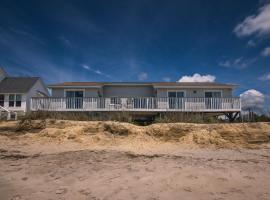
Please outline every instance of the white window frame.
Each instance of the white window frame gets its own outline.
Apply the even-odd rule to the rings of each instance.
[[[175,97],[178,98],[185,98],[186,96],[186,90],[167,90],[167,98],[170,98],[168,94],[170,93],[168,92],[177,92],[175,93],[179,92],[183,92],[184,93],[184,97]]]
[[[7,106],[10,108],[21,108],[22,106],[23,98],[23,94],[21,93],[8,93],[7,96]],[[9,106],[9,101],[10,103],[9,97],[10,95],[14,95],[14,106]],[[21,106],[16,106],[16,101],[17,101],[16,97],[17,95],[21,95]]]
[[[221,98],[223,98],[223,91],[221,90],[204,90],[204,98],[206,98],[205,95],[206,92],[220,92],[221,94]]]

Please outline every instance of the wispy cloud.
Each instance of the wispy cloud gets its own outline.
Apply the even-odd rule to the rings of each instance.
[[[268,3],[259,9],[258,13],[255,15],[248,16],[245,20],[237,25],[234,30],[234,33],[239,37],[249,36],[254,35],[258,36],[269,35],[270,33],[270,4]]]
[[[242,57],[238,57],[240,58],[226,60],[222,61],[219,62],[218,65],[224,67],[230,68],[243,69],[248,67],[252,64],[257,60],[257,58],[247,59],[246,59]]]
[[[211,75],[201,75],[197,73],[193,74],[195,75],[189,76],[183,76],[177,81],[180,82],[214,82],[216,78],[215,76]]]
[[[64,45],[68,47],[72,47],[73,46],[70,40],[63,36],[60,36],[59,39]]]
[[[250,40],[247,42],[247,46],[250,47],[255,47],[256,46],[256,42],[254,40]]]
[[[88,65],[84,65],[86,64],[82,65],[83,68],[94,73],[98,75],[104,76],[108,78],[111,78],[111,76],[105,73],[104,73],[97,69],[94,69]]]
[[[270,56],[270,47],[266,47],[261,53],[262,56],[266,57]]]
[[[139,74],[138,75],[138,80],[140,81],[144,81],[148,79],[148,74],[144,72],[143,72]]]
[[[163,77],[162,80],[166,82],[170,82],[171,80],[171,78],[169,77]]]
[[[270,73],[264,75],[260,77],[259,76],[259,80],[266,81],[270,80]]]

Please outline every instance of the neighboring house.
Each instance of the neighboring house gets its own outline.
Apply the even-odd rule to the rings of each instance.
[[[51,90],[52,98],[33,98],[32,110],[66,111],[130,111],[135,112],[140,111],[145,113],[150,112],[207,112],[230,113],[239,113],[241,109],[241,105],[239,97],[233,97],[232,93],[236,85],[204,82],[144,82],[146,83],[138,82],[64,82],[66,83],[53,84],[48,86]]]
[[[12,77],[7,74],[4,70],[5,69],[0,68],[0,111],[5,112],[3,111],[10,112],[15,112],[19,114],[23,114],[30,111],[31,98],[34,97],[48,97],[49,95],[47,87],[46,87],[41,78],[37,77]]]

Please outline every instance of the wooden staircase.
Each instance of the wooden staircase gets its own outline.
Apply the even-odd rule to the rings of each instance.
[[[3,120],[17,120],[17,112],[14,112],[7,109],[1,106],[0,107],[0,119]]]

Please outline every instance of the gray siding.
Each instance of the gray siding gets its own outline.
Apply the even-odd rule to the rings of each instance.
[[[97,88],[53,88],[52,91],[52,97],[63,97],[61,98],[65,97],[65,90],[84,90],[84,97],[99,97],[99,94],[102,95],[102,90]]]
[[[232,89],[197,89],[199,88],[191,89],[185,89],[187,88],[181,89],[182,88],[176,89],[165,89],[167,88],[157,89],[155,93],[155,91],[152,86],[104,86],[103,89],[101,87],[100,89],[96,88],[73,88],[75,89],[69,88],[53,88],[52,91],[52,97],[65,97],[65,89],[79,90],[84,89],[84,96],[87,97],[101,97],[99,96],[106,97],[156,97],[154,96],[161,97],[167,97],[167,91],[169,91],[182,90],[186,92],[186,97],[204,97],[204,92],[210,90],[221,90],[222,92],[223,97],[232,97]],[[195,93],[193,92],[196,91]]]
[[[52,91],[52,97],[64,97],[65,96],[64,93],[64,89],[62,88],[53,88]]]
[[[200,89],[196,88],[192,89],[185,89],[187,88],[181,89],[169,89],[164,88],[160,89],[157,89],[157,97],[167,97],[167,92],[169,91],[173,91],[178,90],[185,91],[186,93],[186,97],[204,97],[204,93],[205,91],[218,90],[222,91],[222,97],[232,97],[232,90],[230,89],[210,89],[212,88],[206,89]]]
[[[152,86],[104,86],[103,91],[104,97],[153,97],[156,95]]]

